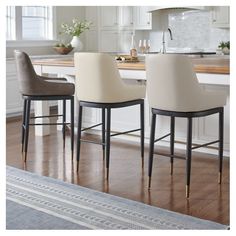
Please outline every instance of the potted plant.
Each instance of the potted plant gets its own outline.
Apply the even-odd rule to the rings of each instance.
[[[72,20],[72,24],[62,23],[61,26],[62,30],[60,33],[60,34],[64,34],[62,33],[69,35],[73,37],[71,42],[70,43],[74,49],[74,51],[81,51],[83,47],[82,43],[79,38],[81,34],[85,31],[89,29],[92,23],[85,20],[86,21],[81,21],[77,18],[75,18]]]
[[[229,55],[228,54],[230,53],[230,41],[224,42],[223,41],[221,42],[220,43],[218,47],[219,48],[222,50],[223,54]]]

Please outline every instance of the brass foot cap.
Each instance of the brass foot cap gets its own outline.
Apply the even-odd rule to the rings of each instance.
[[[189,185],[186,185],[186,198],[190,198],[189,197],[190,188]]]
[[[218,174],[218,183],[221,184],[222,178],[222,173],[220,171]]]

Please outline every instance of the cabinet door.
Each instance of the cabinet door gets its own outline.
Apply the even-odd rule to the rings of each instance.
[[[117,52],[118,50],[118,38],[119,36],[118,31],[116,31],[104,30],[100,32],[100,46],[99,51],[104,52]]]
[[[130,52],[131,44],[132,35],[132,31],[122,31],[119,37],[118,46],[118,50],[119,52],[123,52],[127,54],[131,53]]]
[[[102,6],[104,7],[100,7],[100,23],[102,28],[105,29],[114,29],[118,28],[119,21],[118,17],[119,18],[118,14],[119,10],[118,7],[114,6]]]
[[[91,30],[95,30],[97,28],[98,24],[97,25],[98,19],[98,7],[94,6],[89,6],[87,7],[86,8],[85,19],[88,21],[92,22],[92,25],[90,27]]]
[[[90,30],[86,32],[86,50],[91,52],[95,52],[98,51],[98,31],[96,30]]]
[[[17,79],[16,71],[15,62],[14,60],[8,60],[6,64],[6,110],[7,116],[11,116],[22,111],[22,106],[23,102],[22,101],[22,97],[19,91],[19,87]]]
[[[219,131],[218,127],[219,123],[219,117],[218,113],[213,115],[207,116],[199,119],[199,139],[207,142],[209,141],[213,141],[218,139]],[[226,105],[224,108],[224,149],[225,151],[229,151],[230,131],[230,115],[229,117],[230,111],[230,104],[229,91],[229,87],[227,86],[206,85],[202,85],[205,90],[208,91],[221,91],[227,94],[228,94]],[[214,145],[218,147],[218,144]]]
[[[128,29],[132,29],[134,27],[133,16],[133,7],[129,6],[121,6],[123,7],[119,7],[119,26],[122,28]]]
[[[229,28],[230,23],[229,22],[229,7],[227,6],[215,6],[214,8],[213,6],[212,17],[212,25],[216,27],[223,28]]]
[[[147,6],[141,6],[139,7],[134,7],[134,13],[135,11],[134,17],[135,29],[144,29],[142,30],[149,29],[147,30],[152,29],[152,17],[151,13],[148,12],[149,7]]]

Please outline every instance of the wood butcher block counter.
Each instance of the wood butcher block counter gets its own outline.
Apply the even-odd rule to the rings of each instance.
[[[220,56],[215,56],[215,57],[193,58],[191,58],[192,61],[194,65],[195,72],[198,73],[205,73],[224,74],[229,74],[230,72],[230,65],[229,58],[225,58]],[[36,65],[59,66],[63,66],[74,67],[74,63],[73,58],[55,58],[37,59],[33,59],[33,64]],[[119,69],[128,70],[145,70],[145,63],[143,62],[131,62],[133,63],[124,62],[126,63],[120,62],[117,63]]]

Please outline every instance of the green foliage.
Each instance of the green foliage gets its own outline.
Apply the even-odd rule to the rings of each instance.
[[[70,43],[65,45],[66,44],[60,43],[58,43],[53,46],[55,47],[59,47],[68,48],[72,48],[72,45]]]
[[[223,49],[223,48],[227,47],[226,48],[230,49],[230,41],[224,42],[223,41],[221,42],[220,43],[218,47],[219,48]]]
[[[89,29],[92,24],[92,22],[84,21],[79,21],[79,19],[75,18],[72,21],[72,25],[65,23],[63,23],[61,24],[62,32],[59,33],[61,34],[65,34],[73,36],[80,36],[84,31]]]

